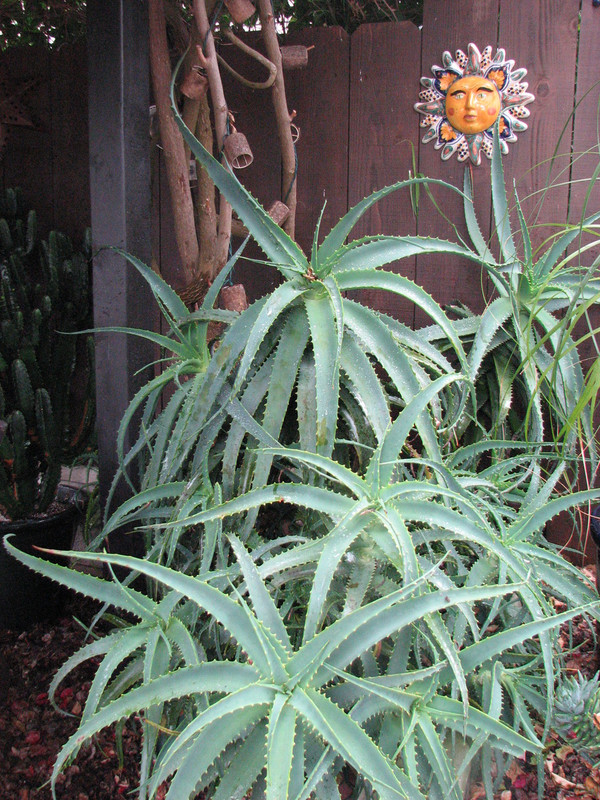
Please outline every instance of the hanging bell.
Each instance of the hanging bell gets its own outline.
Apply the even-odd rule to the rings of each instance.
[[[208,81],[205,72],[192,68],[186,75],[180,85],[180,90],[183,95],[190,99],[199,99],[207,92],[208,86]]]
[[[253,156],[250,147],[244,134],[235,130],[226,137],[224,145],[224,149],[226,157],[230,165],[235,169],[242,169],[248,167],[253,161]]]
[[[289,70],[302,69],[306,67],[308,63],[308,52],[309,48],[303,45],[286,45],[280,47],[283,70]]]
[[[249,0],[225,0],[225,4],[233,20],[237,23],[243,23],[254,14],[256,10],[254,4]]]
[[[289,216],[290,214],[290,209],[282,201],[276,200],[270,206],[267,211],[269,215],[278,226],[282,226]]]
[[[243,284],[233,284],[235,285],[223,286],[220,292],[220,306],[224,309],[234,311],[241,312],[248,308],[248,302],[245,290]]]

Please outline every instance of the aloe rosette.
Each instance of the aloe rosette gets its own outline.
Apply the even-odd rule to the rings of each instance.
[[[202,580],[142,559],[113,555],[91,555],[91,559],[132,569],[162,583],[167,591],[158,604],[132,589],[19,553],[7,542],[8,549],[33,568],[133,615],[140,621],[86,646],[60,670],[54,688],[69,669],[89,657],[103,658],[77,732],[64,746],[54,766],[53,781],[86,740],[108,725],[142,710],[147,747],[157,748],[155,761],[146,749],[139,797],[153,797],[165,780],[171,779],[166,798],[191,797],[203,789],[219,800],[248,792],[274,800],[328,796],[335,790],[335,776],[345,761],[383,798],[418,798],[442,796],[460,799],[456,766],[446,745],[446,734],[453,731],[478,748],[485,745],[516,755],[541,748],[539,742],[519,734],[501,719],[500,667],[495,667],[491,693],[483,711],[437,691],[452,680],[453,669],[443,658],[430,668],[403,669],[398,657],[382,675],[372,667],[357,675],[351,664],[362,658],[369,664],[373,648],[390,637],[406,637],[420,618],[458,605],[490,602],[523,588],[519,583],[425,590],[422,578],[355,609],[297,645],[254,562],[239,539],[229,538],[243,584],[222,592],[210,579]],[[566,612],[558,616],[532,621],[475,642],[457,653],[463,671],[468,674],[477,665],[491,663],[505,650],[557,626],[575,612]],[[222,626],[237,644],[236,659],[205,661],[186,622],[190,604],[196,606]],[[425,791],[421,773],[423,757],[428,761],[434,788]],[[133,666],[116,671],[134,655]],[[157,737],[157,718],[166,734]]]

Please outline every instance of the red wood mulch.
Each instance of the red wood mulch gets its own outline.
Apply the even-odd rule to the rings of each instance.
[[[83,628],[73,618],[73,614],[86,622],[91,619],[95,607],[76,598],[69,606],[64,617],[53,623],[38,623],[26,632],[0,631],[0,800],[51,800],[51,791],[47,783],[57,751],[75,729],[95,668],[92,662],[81,666],[64,681],[57,694],[61,708],[74,716],[66,716],[56,711],[48,701],[47,690],[52,676],[58,668],[83,642]],[[85,748],[59,778],[57,794],[61,800],[109,800],[128,796],[137,785],[137,755],[139,744],[139,722],[129,721],[124,729],[122,754],[112,730],[104,731],[92,745]],[[571,748],[554,740],[545,754],[546,772],[545,800],[600,800],[600,773],[575,754]],[[536,766],[526,761],[516,761],[505,779],[503,790],[496,795],[496,800],[537,800]],[[581,669],[586,675],[593,675],[600,665],[592,634],[584,620],[575,624],[572,644],[578,649],[569,657],[568,670]],[[469,800],[481,800],[485,796],[481,786],[476,784],[471,787]],[[348,786],[340,786],[342,798],[348,794]],[[568,639],[565,631],[563,637],[566,646]]]

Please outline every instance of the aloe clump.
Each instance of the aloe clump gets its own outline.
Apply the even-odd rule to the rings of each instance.
[[[558,659],[557,626],[581,612],[600,618],[596,594],[542,536],[543,527],[555,515],[598,497],[598,490],[559,494],[568,452],[543,441],[541,400],[527,376],[544,375],[560,400],[564,393],[537,346],[534,366],[523,366],[531,413],[521,438],[503,438],[504,428],[480,419],[482,363],[507,341],[492,316],[455,321],[417,285],[382,268],[399,257],[437,252],[460,256],[499,275],[499,294],[522,269],[507,249],[511,270],[495,263],[475,235],[469,185],[464,192],[475,248],[434,238],[381,236],[346,242],[360,216],[382,196],[426,181],[414,178],[375,193],[354,207],[320,242],[317,230],[309,258],[270,218],[229,171],[202,148],[175,113],[191,150],[265,252],[265,268],[278,269],[282,283],[239,315],[213,308],[224,271],[194,314],[149,268],[128,257],[149,282],[168,324],[169,335],[137,331],[165,349],[166,370],[140,390],[121,422],[119,479],[129,480],[133,495],[108,517],[103,536],[124,525],[147,533],[145,558],[99,553],[86,556],[108,566],[111,581],[81,574],[6,547],[26,564],[125,613],[111,634],[87,644],[62,667],[52,687],[87,658],[101,658],[79,727],[58,756],[52,782],[84,742],[106,726],[144,710],[139,798],[194,798],[272,800],[338,800],[338,775],[349,764],[368,799],[461,800],[470,769],[480,770],[488,800],[492,800],[512,756],[541,752],[551,724]],[[432,326],[416,332],[366,307],[349,292],[368,288],[409,296],[430,316]],[[280,505],[293,509],[303,526],[279,530],[265,512]],[[226,325],[214,352],[207,347],[207,325],[215,319]],[[139,411],[142,425],[130,451],[123,451],[124,433]],[[117,578],[113,566],[147,580],[147,594]],[[505,323],[513,310],[502,295],[497,306]],[[472,425],[484,434],[456,442]],[[568,608],[556,615],[552,599],[558,595]],[[495,163],[495,202],[503,203]],[[506,229],[501,210],[496,220],[504,242]]]
[[[496,126],[491,169],[492,205],[495,225],[493,242],[485,241],[479,227],[473,201],[470,173],[466,169],[464,179],[465,217],[472,244],[494,288],[494,296],[481,316],[472,314],[468,309],[456,309],[461,317],[460,329],[469,349],[469,375],[475,387],[476,416],[465,415],[456,431],[463,442],[492,438],[527,440],[532,443],[553,443],[555,464],[569,459],[572,477],[577,473],[578,456],[583,456],[593,474],[598,464],[598,450],[593,420],[593,408],[597,391],[596,364],[585,377],[580,360],[580,345],[594,335],[587,318],[590,307],[600,302],[600,281],[597,276],[599,258],[589,256],[591,246],[584,241],[584,233],[594,228],[600,218],[598,211],[554,234],[546,244],[535,251],[516,189],[511,195],[506,190],[499,144],[499,134]],[[533,479],[538,482],[540,463],[532,466]],[[582,329],[575,338],[578,322]],[[512,216],[518,226],[513,230]]]

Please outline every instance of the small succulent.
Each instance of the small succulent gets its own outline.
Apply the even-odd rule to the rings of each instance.
[[[599,672],[590,680],[578,672],[578,675],[567,678],[559,685],[556,692],[553,724],[556,732],[567,740],[575,750],[597,761],[600,757],[600,685]]]

